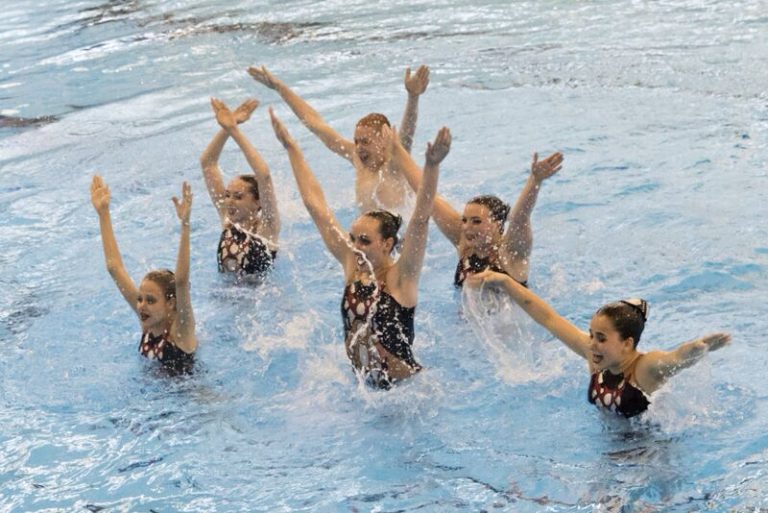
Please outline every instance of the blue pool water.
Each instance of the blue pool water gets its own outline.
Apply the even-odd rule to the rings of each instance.
[[[52,1],[4,3],[0,23],[0,453],[0,511],[211,512],[450,512],[454,511],[579,512],[768,511],[768,411],[764,385],[768,246],[768,98],[765,89],[768,54],[765,1],[568,2],[426,1],[115,1]],[[302,127],[274,93],[251,81],[244,68],[264,63],[312,103],[338,131],[350,136],[357,118],[378,110],[398,121],[404,105],[403,70],[429,63],[433,77],[421,105],[414,153],[419,155],[441,125],[452,128],[455,143],[442,168],[440,190],[458,207],[475,194],[491,191],[513,201],[526,176],[532,152],[564,151],[565,169],[543,187],[535,215],[531,287],[582,326],[601,303],[627,296],[645,296],[652,306],[642,348],[668,348],[702,333],[723,330],[733,333],[733,345],[709,357],[658,392],[644,422],[630,423],[603,417],[587,403],[585,366],[508,304],[484,325],[478,299],[452,291],[455,252],[433,227],[421,282],[415,354],[428,370],[389,393],[370,391],[355,382],[344,353],[338,307],[343,276],[325,251],[298,197],[285,154],[272,135],[265,106],[274,105],[307,154],[343,224],[353,220],[351,167],[327,150]],[[284,221],[276,272],[259,288],[231,284],[216,272],[217,219],[203,186],[198,156],[217,129],[207,101],[214,94],[233,105],[252,95],[264,104],[244,128],[273,170]],[[179,231],[170,199],[186,179],[193,184],[192,260],[193,296],[201,343],[197,375],[171,380],[137,355],[139,327],[107,275],[88,189],[92,174],[101,173],[112,188],[114,225],[128,270],[136,280],[152,267],[173,266]],[[228,175],[247,170],[244,161],[230,143],[221,162]]]

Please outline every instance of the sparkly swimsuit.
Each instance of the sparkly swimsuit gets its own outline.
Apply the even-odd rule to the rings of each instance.
[[[220,272],[234,272],[240,275],[249,274],[262,274],[270,269],[278,251],[268,249],[266,242],[261,238],[242,229],[236,225],[231,225],[222,231],[217,253],[218,268]]]
[[[646,411],[650,402],[644,392],[625,379],[624,374],[615,375],[606,370],[592,374],[589,387],[588,396],[589,402],[596,405],[600,408],[608,410],[628,418],[638,415]]]
[[[473,254],[459,260],[454,277],[454,284],[456,288],[461,288],[467,276],[481,272],[487,269],[505,274],[507,274],[500,266],[495,263],[491,263],[490,257],[481,258]],[[517,283],[527,287],[527,281]]]
[[[415,307],[406,308],[401,305],[384,289],[384,285],[373,283],[364,285],[359,280],[345,287],[341,306],[341,310],[346,340],[359,336],[363,327],[365,336],[361,341],[365,343],[371,341],[380,343],[387,351],[403,361],[415,370],[420,370],[421,366],[415,361],[411,348],[414,338],[414,319]]]
[[[154,336],[149,332],[143,332],[139,347],[139,351],[141,355],[151,359],[156,359],[162,363],[164,367],[180,370],[188,369],[194,362],[194,353],[186,353],[173,343],[169,338],[168,332],[164,331],[160,336]]]

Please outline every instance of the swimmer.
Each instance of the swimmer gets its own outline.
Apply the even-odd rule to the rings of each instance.
[[[681,370],[695,364],[709,352],[717,350],[730,343],[731,337],[726,333],[713,333],[682,344],[670,351],[657,350],[643,353],[636,350],[648,316],[648,305],[643,299],[629,299],[607,304],[598,309],[591,319],[589,331],[582,331],[559,314],[543,300],[508,275],[487,270],[467,279],[472,286],[490,285],[500,288],[508,294],[538,323],[549,331],[569,348],[587,361],[591,377],[588,393],[589,403],[628,418],[644,413],[650,404],[649,396],[662,386],[666,380]]]
[[[277,92],[305,125],[332,151],[351,162],[356,172],[356,202],[362,212],[378,209],[398,210],[403,207],[408,194],[408,186],[402,176],[392,170],[386,157],[382,128],[390,126],[389,120],[383,114],[375,113],[368,114],[357,122],[353,141],[344,138],[326,123],[319,113],[263,66],[248,68],[248,72],[254,79]],[[401,124],[399,135],[402,146],[410,153],[418,115],[418,97],[425,92],[429,82],[429,67],[422,65],[411,75],[410,68],[406,69],[404,82],[408,95],[407,103]]]
[[[113,230],[109,211],[110,191],[100,176],[94,176],[91,185],[91,201],[98,215],[105,259],[107,269],[123,297],[138,316],[143,331],[138,350],[143,356],[160,361],[164,367],[174,370],[186,370],[190,368],[197,345],[195,333],[195,321],[191,304],[189,279],[190,259],[190,217],[192,202],[191,187],[185,181],[182,188],[182,200],[172,197],[181,226],[181,236],[175,272],[166,269],[154,270],[147,273],[137,288],[124,266]]]
[[[488,269],[507,274],[526,287],[529,273],[529,261],[533,238],[530,218],[542,183],[561,169],[564,156],[557,151],[543,160],[538,160],[538,154],[534,154],[530,174],[513,209],[493,194],[474,197],[465,205],[463,214],[459,214],[440,194],[436,198],[432,215],[439,229],[457,249],[459,260],[454,276],[454,286],[461,287],[467,276]],[[408,161],[400,157],[399,162],[406,163],[398,168],[415,191],[421,183],[421,174],[417,165],[407,165]],[[402,155],[405,149],[395,147],[395,151]]]
[[[415,208],[402,241],[399,259],[393,260],[392,251],[398,244],[398,232],[402,218],[387,211],[375,210],[364,213],[353,222],[348,235],[344,232],[333,212],[328,206],[322,189],[305,161],[301,150],[270,108],[273,126],[277,137],[287,151],[303,202],[316,225],[327,248],[343,267],[345,284],[341,310],[344,326],[346,352],[356,372],[372,385],[385,388],[418,372],[422,369],[413,356],[412,347],[414,336],[414,315],[417,302],[418,284],[425,252],[429,219],[437,184],[440,163],[450,150],[450,132],[444,128],[440,130],[434,144],[428,145],[423,183],[417,192]]]
[[[217,252],[218,270],[223,273],[233,273],[239,277],[248,276],[261,276],[271,268],[277,253],[280,222],[274,188],[268,166],[237,126],[248,120],[258,105],[258,101],[252,99],[244,102],[233,112],[221,101],[212,97],[211,104],[218,122],[221,127],[201,156],[200,162],[210,197],[219,214],[222,230]],[[240,175],[232,179],[225,188],[218,162],[224,145],[230,136],[237,143],[253,171],[253,175]]]

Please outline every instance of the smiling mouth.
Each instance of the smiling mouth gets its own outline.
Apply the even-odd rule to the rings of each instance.
[[[597,364],[601,363],[604,357],[603,356],[603,355],[593,353],[592,356],[592,362],[596,364]]]
[[[149,314],[143,313],[139,315],[142,322],[144,322],[150,318]]]

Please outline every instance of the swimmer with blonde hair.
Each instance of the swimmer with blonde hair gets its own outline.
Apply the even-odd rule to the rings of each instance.
[[[470,285],[477,287],[486,285],[501,289],[519,304],[535,321],[546,329],[566,346],[587,361],[591,377],[588,393],[589,402],[601,408],[629,418],[645,412],[650,404],[650,395],[660,388],[668,379],[683,369],[692,366],[709,352],[717,350],[730,343],[731,335],[722,332],[706,335],[680,345],[669,351],[658,350],[644,353],[638,351],[637,347],[647,319],[649,309],[647,302],[641,299],[629,299],[607,304],[599,308],[592,317],[588,331],[581,330],[559,314],[542,299],[507,275],[487,270],[467,279]]]
[[[94,176],[91,185],[91,201],[99,217],[100,230],[107,269],[123,297],[139,318],[143,333],[139,347],[139,353],[148,358],[160,361],[164,367],[176,370],[188,370],[193,362],[193,356],[197,346],[195,331],[195,321],[191,304],[189,275],[190,267],[190,218],[192,202],[192,194],[190,186],[185,181],[182,188],[182,199],[172,198],[181,226],[181,235],[175,271],[165,269],[149,271],[137,287],[125,269],[113,230],[109,208],[111,196],[109,189],[100,176]]]
[[[368,114],[357,122],[353,140],[346,139],[328,125],[318,112],[284,83],[267,70],[265,66],[248,68],[249,73],[255,80],[276,91],[305,125],[332,151],[351,162],[356,171],[355,191],[357,204],[362,212],[378,209],[396,210],[401,209],[408,194],[408,186],[403,177],[392,169],[389,162],[385,139],[382,134],[383,129],[390,126],[390,122],[385,115],[378,113]],[[404,82],[408,95],[408,99],[398,135],[402,145],[410,153],[418,115],[418,97],[425,92],[429,82],[429,67],[422,65],[411,75],[410,68],[406,69]]]

